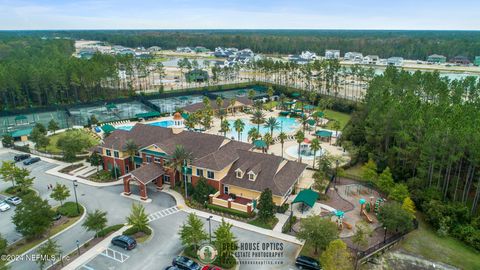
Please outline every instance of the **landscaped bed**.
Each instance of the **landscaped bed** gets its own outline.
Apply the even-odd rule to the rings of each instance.
[[[66,167],[58,171],[61,173],[68,173],[77,169],[85,165],[81,164],[83,163],[79,163],[77,164],[73,164]]]
[[[76,136],[80,136],[84,137],[90,141],[91,145],[97,145],[99,141],[99,140],[94,138],[84,131],[85,130],[78,129],[74,130],[70,130],[62,133],[56,134],[53,135],[48,137],[50,139],[49,144],[46,148],[47,149],[40,149],[40,150],[53,154],[60,154],[63,152],[57,147],[57,143],[60,138],[64,136],[68,132],[75,132]]]

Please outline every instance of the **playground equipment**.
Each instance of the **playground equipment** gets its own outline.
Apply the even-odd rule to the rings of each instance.
[[[336,222],[339,230],[341,230],[344,228],[344,224],[347,229],[352,229],[352,225],[344,221],[344,212],[339,210],[335,210],[331,212],[337,217],[337,218]]]
[[[367,214],[366,209],[366,203],[367,203],[365,199],[364,200],[363,198],[359,200],[359,202],[361,206],[360,211],[361,209],[361,215],[365,216],[366,220],[370,223],[373,223],[373,219]]]
[[[383,204],[385,200],[381,198],[377,198],[376,202],[375,200],[375,205],[374,210],[375,214],[378,214],[379,209],[381,205],[382,204]]]

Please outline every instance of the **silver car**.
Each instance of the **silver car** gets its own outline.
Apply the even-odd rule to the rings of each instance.
[[[10,209],[11,208],[9,204],[8,204],[4,201],[0,201],[0,211],[3,212],[4,212]]]
[[[15,205],[15,206],[20,204],[22,202],[21,198],[14,196],[15,197],[10,197],[6,199],[6,202],[11,203],[9,204]]]

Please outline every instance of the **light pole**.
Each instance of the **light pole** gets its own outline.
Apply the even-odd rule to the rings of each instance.
[[[117,165],[115,155],[114,145],[112,143],[113,157],[113,168],[114,172],[115,180],[118,180],[117,171]],[[116,136],[115,139],[118,139]]]
[[[73,180],[73,184],[75,199],[76,203],[77,213],[80,214],[80,211],[78,201],[76,189],[78,187],[77,180]]]
[[[387,229],[384,225],[383,230],[384,228],[384,240],[383,242],[385,245],[386,241]]]
[[[79,241],[80,240],[76,240],[77,250],[78,255],[80,255]]]
[[[209,223],[209,243],[211,244],[212,241],[211,240],[212,236],[211,238],[211,220],[213,217],[214,216],[209,216],[207,219],[207,220]]]
[[[182,168],[184,180],[185,192],[185,198],[188,198],[187,183],[187,168],[186,166],[187,162],[185,159],[183,162],[183,168]]]
[[[337,179],[338,175],[338,171],[339,161],[337,158],[336,163],[335,175],[334,182],[334,189],[336,186]]]

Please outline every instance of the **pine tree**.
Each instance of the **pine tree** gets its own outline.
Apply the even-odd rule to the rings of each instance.
[[[414,203],[411,199],[410,197],[406,197],[403,201],[402,208],[408,212],[413,216],[414,216],[416,212],[416,208]]]
[[[238,248],[238,242],[234,234],[231,232],[232,224],[228,223],[222,218],[222,221],[218,228],[214,231],[215,239],[214,244],[218,252],[219,257],[218,260],[225,266],[230,266],[228,268],[235,265],[235,260],[233,256],[235,252]]]
[[[330,242],[325,250],[322,254],[320,258],[322,269],[329,270],[349,270],[354,269],[350,252],[347,250],[347,246],[342,240],[338,239]]]
[[[259,210],[258,211],[258,218],[265,222],[269,221],[275,217],[275,212],[276,206],[273,201],[272,192],[269,188],[267,188],[261,193],[258,205]]]
[[[197,217],[195,213],[190,213],[188,217],[187,222],[182,225],[179,232],[180,237],[183,245],[187,247],[187,248],[191,247],[194,249],[195,253],[202,242],[208,239],[208,236],[204,229],[202,221]]]
[[[51,192],[50,197],[57,201],[59,201],[63,206],[63,201],[69,197],[70,195],[70,191],[66,186],[62,184],[56,183],[56,185],[52,190],[52,194]]]

